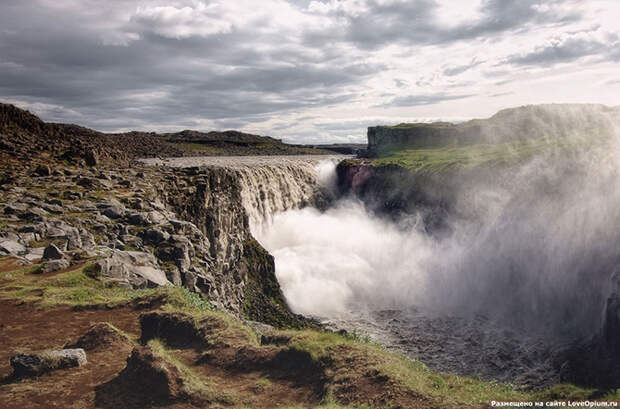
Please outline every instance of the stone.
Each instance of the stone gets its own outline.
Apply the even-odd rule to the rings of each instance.
[[[37,376],[55,370],[81,366],[87,363],[86,352],[82,349],[64,349],[36,354],[19,354],[10,358],[10,363],[13,369],[13,378],[23,378]]]
[[[172,284],[168,280],[164,271],[158,268],[157,261],[152,254],[143,252],[112,250],[108,257],[98,260],[95,266],[95,271],[100,274],[104,279],[128,286],[132,288],[141,288],[168,285]]]
[[[92,149],[90,149],[85,152],[84,157],[85,162],[87,166],[91,167],[96,166],[99,162],[99,155]]]
[[[27,205],[18,203],[16,203],[9,205],[5,206],[3,210],[4,214],[9,215],[17,214],[26,211],[28,207]]]
[[[64,208],[58,205],[48,204],[44,204],[40,207],[46,211],[55,214],[60,214],[64,213]]]
[[[121,186],[127,188],[129,188],[133,186],[132,182],[128,180],[121,180],[117,183]]]
[[[92,178],[84,177],[82,177],[77,180],[76,185],[87,188],[91,188],[97,185],[97,180]]]
[[[13,240],[3,240],[5,241],[0,241],[0,250],[2,250],[6,253],[10,254],[19,255],[23,254],[27,251],[26,250],[25,246],[24,246],[18,242]]]
[[[50,176],[51,174],[51,170],[49,166],[45,165],[40,165],[35,169],[34,174],[40,176]]]
[[[69,268],[70,264],[69,260],[62,258],[64,259],[52,260],[51,260],[43,264],[42,268],[42,272],[45,273],[49,273],[58,271],[63,270]]]
[[[18,217],[23,220],[32,221],[40,221],[38,222],[44,221],[49,214],[48,212],[40,208],[36,207],[32,207],[24,212],[18,214]]]
[[[56,260],[63,259],[64,255],[62,251],[57,247],[53,244],[51,244],[44,248],[42,260]]]
[[[136,213],[128,216],[128,222],[133,225],[140,226],[144,226],[149,224],[149,219],[147,214],[143,213]]]
[[[25,259],[31,262],[42,258],[43,254],[44,248],[40,247],[41,248],[31,248],[25,256],[23,256]]]
[[[111,219],[118,219],[122,217],[126,214],[126,209],[122,206],[118,206],[114,205],[116,206],[111,206],[107,208],[103,211],[103,215]]]
[[[166,222],[166,218],[161,212],[157,211],[152,211],[148,212],[148,217],[151,223],[156,224],[160,224]]]
[[[170,234],[160,229],[156,228],[152,228],[144,231],[142,237],[145,242],[156,244],[166,241],[170,238]]]

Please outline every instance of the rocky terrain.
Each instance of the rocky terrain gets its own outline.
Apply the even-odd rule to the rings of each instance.
[[[76,125],[45,123],[36,116],[12,105],[0,103],[0,153],[1,157],[13,156],[25,161],[45,153],[47,158],[57,161],[68,161],[93,166],[101,162],[112,164],[127,164],[135,158],[225,155],[285,155],[308,154],[329,154],[334,152],[327,149],[317,149],[310,147],[288,145],[277,139],[234,131],[218,132],[214,131],[206,133],[188,130],[174,133],[159,134],[152,132],[131,132],[115,134],[107,134]]]

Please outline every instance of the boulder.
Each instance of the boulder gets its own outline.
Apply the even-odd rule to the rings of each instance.
[[[84,177],[82,177],[77,180],[76,185],[86,188],[90,188],[95,187],[98,183],[96,179],[92,178]]]
[[[82,349],[64,349],[36,354],[19,354],[10,358],[10,363],[13,369],[13,376],[16,378],[21,378],[37,376],[54,370],[81,366],[87,363],[86,352]]]
[[[51,170],[49,166],[40,164],[36,169],[35,168],[34,174],[38,176],[50,176],[51,174]]]
[[[170,234],[160,229],[156,228],[152,228],[144,231],[142,235],[143,240],[147,243],[157,244],[166,241],[170,238]]]
[[[44,248],[42,260],[56,260],[63,259],[64,257],[64,253],[57,247],[53,244],[51,244]]]
[[[135,213],[128,216],[128,222],[132,225],[141,226],[145,226],[149,224],[149,219],[148,214],[144,213]]]
[[[7,254],[12,254],[19,255],[23,254],[27,251],[26,250],[25,246],[24,246],[18,242],[13,240],[2,240],[4,241],[0,241],[0,252],[3,252]]]
[[[65,269],[69,267],[70,266],[70,262],[66,259],[62,258],[64,259],[51,260],[47,262],[44,263],[42,267],[42,272],[44,273],[48,273],[57,271]]]
[[[103,211],[103,215],[104,215],[111,219],[118,219],[122,217],[126,214],[126,210],[123,206],[115,205],[116,206],[111,206],[107,208]]]
[[[167,285],[171,284],[166,277],[165,272],[158,268],[157,262],[152,254],[143,252],[112,250],[106,258],[97,261],[95,265],[95,272],[101,275],[104,279],[116,282],[123,286],[133,288],[141,288]]]

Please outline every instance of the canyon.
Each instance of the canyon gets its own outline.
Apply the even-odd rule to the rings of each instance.
[[[182,291],[184,313],[196,305],[203,314],[222,313],[257,336],[263,347],[299,348],[296,340],[316,330],[364,344],[378,342],[393,353],[404,354],[434,371],[513,385],[518,389],[543,393],[562,381],[596,389],[601,397],[619,387],[619,300],[615,226],[620,220],[618,204],[617,110],[597,105],[519,107],[462,125],[419,124],[403,138],[401,130],[369,128],[369,151],[359,157],[336,155],[173,157],[123,156],[123,166],[105,163],[115,157],[95,142],[68,156],[60,148],[37,147],[28,161],[13,153],[13,134],[3,139],[0,230],[3,300],[55,308],[68,305],[76,311],[145,308],[152,323],[141,329],[144,343],[185,334],[204,348],[221,347],[206,328],[157,311],[170,307],[173,291]],[[399,386],[413,407],[426,407],[411,397],[392,372],[371,378],[370,384],[346,384],[364,391],[356,402],[330,373],[337,360],[333,347],[320,363],[322,381],[312,381],[334,390],[344,404],[385,402],[386,397],[369,392],[384,381]],[[149,345],[149,351],[127,348],[127,369],[139,364],[167,346]],[[226,332],[226,347],[263,356],[266,350],[236,344],[239,335]],[[183,363],[200,372],[204,360],[181,353]],[[123,324],[134,338],[136,314],[132,309]],[[326,392],[318,389],[309,395],[313,404],[322,401]],[[435,132],[439,129],[468,129],[457,142],[452,131]],[[98,146],[96,166],[87,162],[92,146]],[[314,369],[317,361],[307,362],[295,354],[292,361]],[[267,366],[289,371],[274,357]],[[462,382],[445,374],[446,385]],[[130,382],[126,371],[117,382]],[[470,139],[467,132],[484,137]]]

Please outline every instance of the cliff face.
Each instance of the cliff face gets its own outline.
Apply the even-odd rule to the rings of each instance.
[[[273,257],[252,237],[252,230],[261,228],[275,212],[312,204],[321,197],[316,172],[312,163],[301,161],[294,163],[248,166],[212,167],[177,169],[171,171],[158,191],[159,197],[179,218],[193,223],[204,236],[202,251],[196,252],[194,259],[186,268],[179,269],[182,283],[192,290],[204,293],[211,300],[215,300],[230,310],[254,320],[285,326],[299,326],[303,320],[289,312],[277,282]]]
[[[378,156],[399,149],[425,149],[476,144],[489,144],[508,143],[557,138],[576,139],[615,136],[615,127],[619,122],[619,110],[601,105],[585,104],[551,104],[549,105],[534,105],[502,110],[488,119],[476,119],[458,124],[441,122],[427,123],[402,124],[395,126],[368,127],[368,151],[370,156]]]

